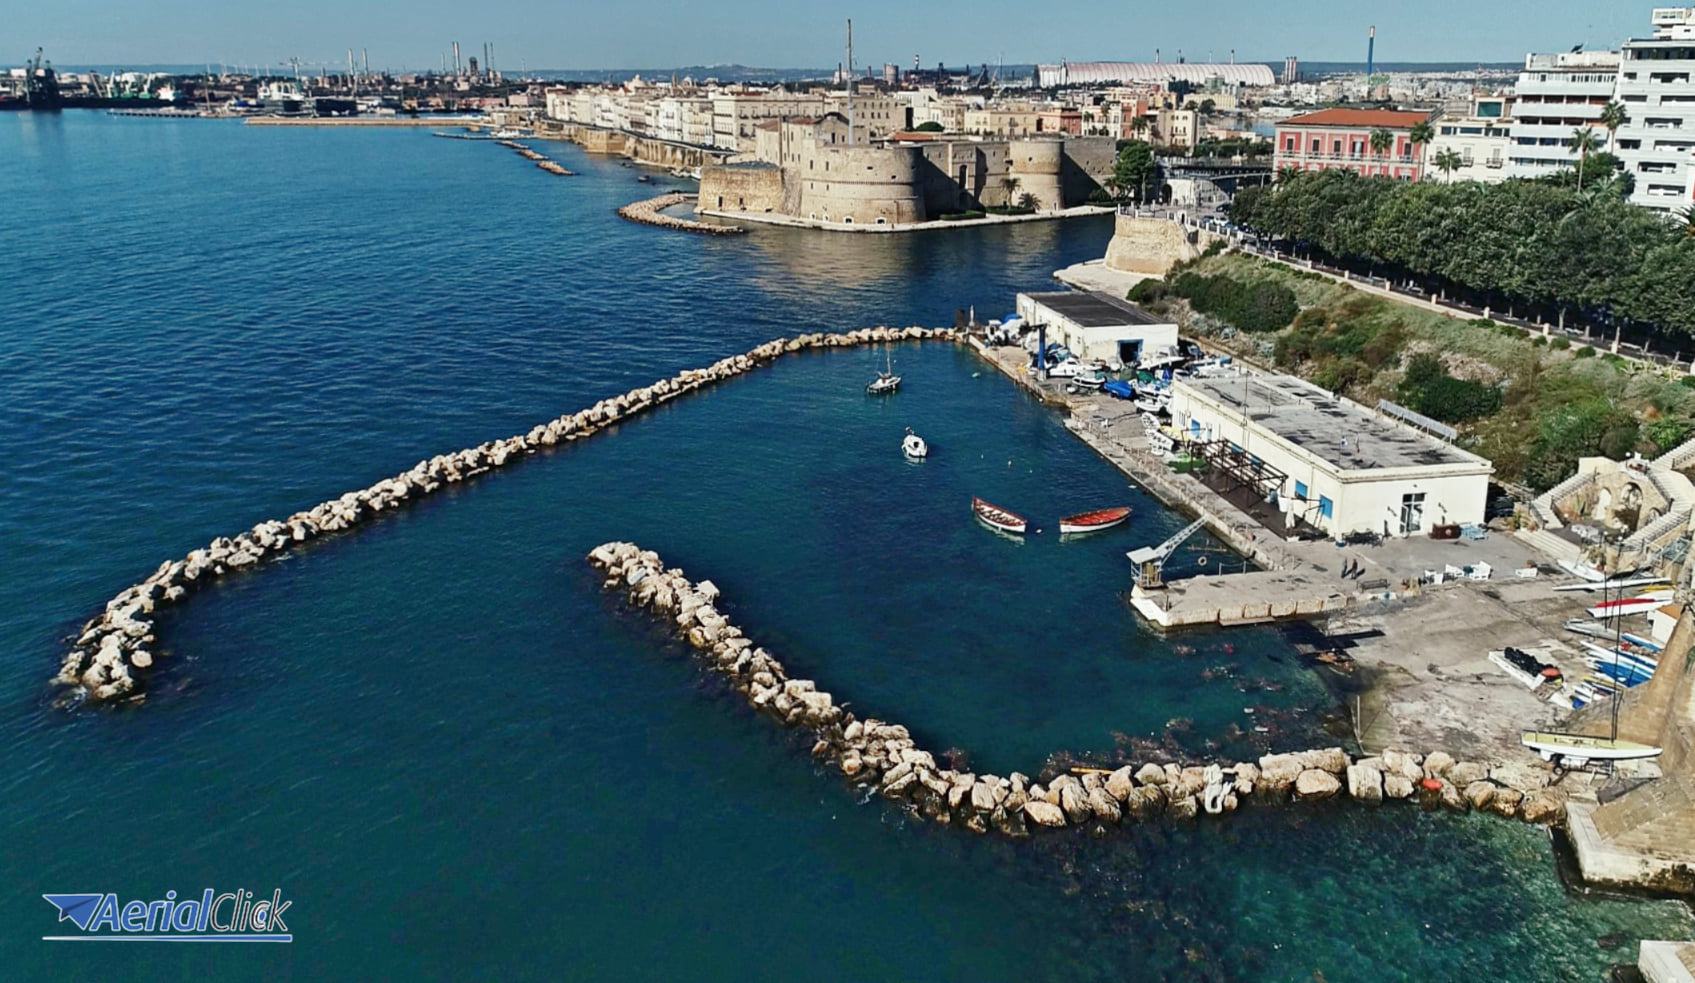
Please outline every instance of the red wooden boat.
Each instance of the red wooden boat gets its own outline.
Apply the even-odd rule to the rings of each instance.
[[[1025,534],[1027,527],[1027,521],[1022,517],[986,502],[980,498],[972,497],[972,510],[978,519],[993,528],[1013,534]]]
[[[1086,533],[1102,530],[1121,524],[1129,518],[1132,510],[1128,507],[1113,507],[1077,514],[1060,519],[1060,533],[1065,534]]]

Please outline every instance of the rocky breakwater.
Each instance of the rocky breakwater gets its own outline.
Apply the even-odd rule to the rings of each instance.
[[[963,772],[939,765],[934,753],[919,746],[906,726],[854,714],[812,680],[791,677],[777,658],[746,635],[719,610],[720,590],[709,581],[692,582],[681,569],[668,569],[657,554],[625,541],[594,548],[588,561],[605,575],[604,587],[670,625],[709,670],[720,674],[756,711],[811,736],[811,754],[849,781],[934,822],[1015,837],[1028,836],[1033,828],[1083,827],[1100,834],[1122,824],[1163,818],[1183,820],[1235,811],[1250,802],[1275,804],[1345,798],[1369,805],[1414,800],[1429,809],[1483,810],[1537,824],[1557,823],[1564,814],[1561,793],[1549,787],[1550,772],[1527,762],[1493,769],[1437,751],[1426,756],[1394,750],[1356,760],[1337,747],[1263,756],[1254,762],[1191,764],[1152,762],[1108,768],[1073,769],[1039,781],[1017,772],[1004,776]]]
[[[63,703],[110,701],[140,696],[142,678],[155,666],[160,649],[155,620],[158,610],[181,601],[198,588],[222,576],[251,567],[325,535],[337,533],[449,486],[505,466],[549,447],[587,438],[613,424],[697,389],[738,376],[788,354],[813,349],[924,339],[958,340],[953,330],[881,326],[842,333],[815,333],[767,342],[699,369],[691,369],[537,425],[525,433],[427,459],[398,474],[278,520],[267,520],[231,537],[219,537],[179,559],[163,561],[151,575],[108,600],[103,612],[82,624],[53,681],[70,689]]]
[[[747,229],[737,226],[727,226],[711,224],[664,214],[661,210],[692,200],[694,196],[681,192],[671,192],[657,197],[633,203],[617,210],[618,215],[630,221],[672,229],[710,235],[729,235],[746,233]]]

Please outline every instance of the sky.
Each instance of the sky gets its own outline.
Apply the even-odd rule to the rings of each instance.
[[[1152,61],[1157,49],[1164,60],[1228,60],[1232,49],[1240,61],[1364,61],[1367,27],[1376,25],[1378,61],[1512,62],[1528,51],[1563,51],[1580,42],[1597,49],[1646,32],[1652,0],[1244,0],[1080,0],[1050,5],[1018,0],[862,0],[851,5],[807,0],[409,0],[403,3],[366,0],[291,0],[278,4],[206,0],[59,0],[49,3],[16,1],[2,19],[0,64],[19,64],[39,46],[59,65],[191,64],[278,65],[295,56],[304,64],[345,64],[347,48],[368,50],[372,69],[418,70],[436,67],[455,39],[467,58],[492,41],[499,69],[601,69],[730,64],[770,67],[831,67],[844,60],[844,19],[854,18],[855,65],[912,64],[915,54],[926,67],[985,62]]]

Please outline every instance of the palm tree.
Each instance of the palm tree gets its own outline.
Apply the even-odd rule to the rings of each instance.
[[[1432,125],[1426,120],[1411,126],[1409,134],[1409,143],[1415,148],[1414,152],[1419,154],[1419,162],[1420,168],[1418,176],[1421,180],[1424,174],[1425,156],[1417,148],[1427,147],[1432,141],[1435,134]]]
[[[1450,182],[1452,173],[1463,166],[1463,158],[1454,150],[1449,148],[1441,151],[1433,156],[1431,163],[1442,172]]]
[[[1027,209],[1033,212],[1040,206],[1040,200],[1033,193],[1025,192],[1018,198],[1018,208]]]
[[[1014,199],[1014,195],[1021,183],[1019,177],[1008,175],[1001,179],[1000,183],[1005,193],[1005,203],[1009,206],[1013,204]]]
[[[1695,206],[1691,206],[1678,215],[1673,234],[1678,234],[1685,238],[1695,239]]]
[[[1616,152],[1616,131],[1630,120],[1623,105],[1616,101],[1609,101],[1602,109],[1597,121],[1609,132],[1607,147],[1609,151]]]
[[[1378,128],[1371,131],[1369,139],[1369,144],[1373,153],[1380,157],[1385,156],[1393,144],[1393,135],[1388,129]]]
[[[1577,175],[1577,189],[1581,192],[1583,186],[1584,168],[1588,154],[1597,150],[1600,142],[1592,127],[1577,127],[1567,141],[1568,152],[1579,154],[1580,158]]]

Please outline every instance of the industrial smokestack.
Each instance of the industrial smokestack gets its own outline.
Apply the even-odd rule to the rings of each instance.
[[[1375,26],[1370,26],[1368,33],[1368,46],[1367,69],[1366,73],[1368,85],[1370,84],[1369,80],[1374,73],[1374,55],[1375,33]]]
[[[453,55],[453,69],[455,77],[460,74],[461,67],[459,43],[456,41],[452,41]]]

